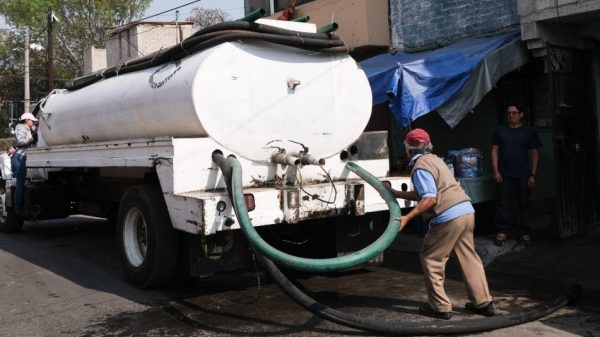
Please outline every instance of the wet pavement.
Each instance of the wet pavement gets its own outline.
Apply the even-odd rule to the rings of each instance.
[[[245,271],[225,273],[195,280],[190,284],[162,290],[143,291],[129,286],[122,275],[112,226],[101,220],[75,217],[65,220],[26,224],[25,231],[17,235],[0,235],[0,336],[358,336],[370,336],[374,334],[340,326],[309,313],[288,297],[260,271]],[[556,239],[546,236],[534,236],[534,246],[526,248],[512,240],[499,249],[486,237],[477,237],[478,250],[484,259],[491,289],[499,313],[504,314],[530,307],[561,293],[569,284],[580,283],[584,289],[583,296],[576,302],[543,319],[522,325],[478,334],[488,336],[600,336],[600,264],[596,261],[600,255],[600,229],[565,239]],[[385,254],[385,264],[325,275],[291,274],[313,298],[338,310],[366,317],[396,322],[430,321],[417,313],[417,308],[426,298],[417,252],[420,245],[420,237],[413,235],[401,235]],[[452,321],[478,318],[462,310],[467,298],[456,264],[451,258],[448,268],[447,291],[455,306]]]

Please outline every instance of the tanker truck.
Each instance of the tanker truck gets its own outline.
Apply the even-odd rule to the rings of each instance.
[[[381,232],[386,222],[375,221],[389,209],[379,193],[346,165],[350,160],[396,189],[408,190],[410,182],[408,177],[389,177],[387,132],[362,133],[371,115],[371,91],[365,74],[348,54],[343,42],[331,34],[317,32],[312,24],[262,20],[255,22],[230,22],[203,29],[172,48],[73,80],[64,89],[54,90],[37,105],[33,112],[39,120],[37,146],[27,149],[27,175],[23,213],[15,214],[13,206],[15,180],[10,173],[10,160],[3,154],[0,190],[0,231],[7,233],[20,231],[25,220],[57,219],[77,214],[108,218],[115,224],[126,276],[131,283],[141,287],[163,286],[175,278],[202,275],[243,266],[251,260],[223,173],[213,158],[229,155],[239,161],[242,171],[243,201],[253,225],[274,245],[298,251],[306,244],[303,254],[314,254],[318,247],[335,251],[331,254],[346,254],[367,244]],[[412,206],[408,201],[402,201],[402,207]]]

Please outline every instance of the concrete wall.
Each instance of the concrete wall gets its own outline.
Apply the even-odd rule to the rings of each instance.
[[[593,12],[600,11],[600,0],[518,0],[518,11],[523,23],[527,23],[539,21],[544,21],[559,18],[582,15],[588,15]]]
[[[518,12],[521,18],[521,24],[522,40],[527,42],[528,47],[534,56],[547,56],[547,44],[572,48],[578,48],[585,49],[589,38],[597,40],[600,36],[598,25],[600,18],[600,0],[518,0]]]
[[[273,0],[274,8],[272,9],[270,8],[271,0],[245,0],[244,3],[245,13],[248,14],[251,12],[260,8],[267,10],[267,14],[271,14],[271,9],[273,13],[283,10],[285,6],[289,6],[290,2],[289,0]],[[306,3],[314,1],[312,0],[296,0],[296,7]]]
[[[111,36],[106,42],[107,58],[107,67],[111,67],[126,61],[140,56],[135,50],[136,40],[135,27],[124,30]]]
[[[422,49],[429,49],[445,45],[460,39],[485,34],[513,30],[519,26],[519,17],[517,13],[517,0],[424,0],[420,1],[408,0],[390,0],[390,12],[392,43],[392,48],[401,50]]]
[[[177,27],[173,24],[140,24],[124,30],[113,35],[108,39],[106,44],[107,54],[107,66],[110,67],[117,65],[125,61],[133,59],[150,54],[156,51],[172,46],[184,39],[193,34],[195,30],[193,29],[191,24],[180,25]],[[180,30],[181,34],[177,32]]]
[[[98,48],[91,46],[84,49],[84,75],[89,74],[98,70],[106,68],[107,64],[106,49]]]
[[[138,51],[144,54],[148,54],[166,47],[169,47],[181,41],[181,36],[184,39],[193,34],[195,30],[192,27],[192,25],[178,26],[182,33],[179,33],[175,25],[165,25],[157,27],[143,25],[139,25],[137,28],[137,38],[138,46],[137,44]]]
[[[339,36],[349,48],[354,48],[365,49],[365,47],[388,48],[390,41],[389,27],[387,18],[389,10],[387,0],[317,0],[296,7],[295,17],[310,16],[310,23],[314,23],[319,27],[329,24],[333,21],[337,23],[339,27],[335,34]],[[269,17],[273,19],[278,17],[281,13],[277,13]]]

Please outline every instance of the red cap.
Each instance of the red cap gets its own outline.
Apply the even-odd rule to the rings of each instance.
[[[431,143],[429,135],[425,130],[418,128],[412,130],[407,134],[405,139],[404,142],[411,146],[418,147],[418,146],[427,145]]]

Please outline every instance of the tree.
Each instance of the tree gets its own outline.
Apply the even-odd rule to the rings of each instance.
[[[113,28],[140,18],[152,0],[71,0],[67,1],[53,0],[0,0],[0,12],[13,27],[22,28],[29,27],[31,32],[37,35],[38,39],[31,41],[39,43],[45,47],[47,43],[46,34],[48,9],[52,8],[59,22],[54,24],[55,40],[54,57],[56,61],[56,77],[61,78],[71,78],[81,75],[83,60],[83,49],[88,46],[104,47],[106,39]]]
[[[14,100],[20,100],[23,98],[24,64],[24,52],[23,48],[24,42],[24,33],[19,31],[13,31],[11,32],[0,32],[0,103],[3,99]],[[45,52],[35,48],[30,51],[30,84],[32,95],[43,96],[45,93],[46,72],[45,71]]]
[[[50,7],[59,21],[52,26],[55,35],[54,46],[55,74],[56,87],[62,87],[65,82],[82,74],[83,49],[88,46],[104,47],[108,35],[114,28],[140,18],[152,0],[68,0],[0,0],[0,13],[13,28],[9,30],[0,30],[0,112],[7,101],[11,101],[13,107],[18,108],[17,113],[22,112],[23,84],[24,67],[23,60],[25,30],[29,28],[31,42],[42,46],[43,50],[32,50],[30,54],[30,85],[32,102],[46,96],[46,59],[48,11]],[[3,113],[0,117],[0,136],[4,132]]]
[[[229,15],[222,10],[217,8],[209,9],[200,7],[192,9],[192,15],[186,20],[193,21],[196,26],[200,28],[204,28],[215,24],[224,22],[228,20]]]

